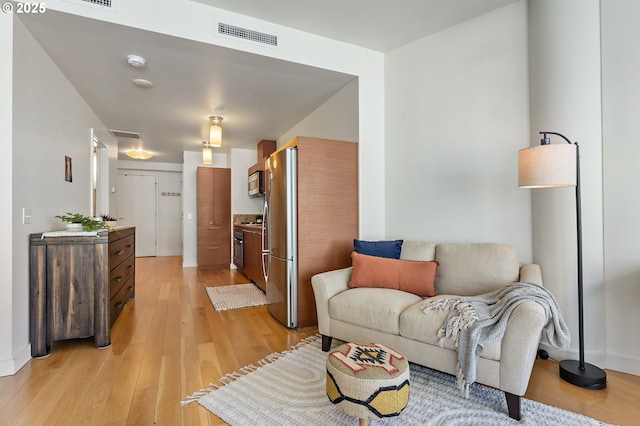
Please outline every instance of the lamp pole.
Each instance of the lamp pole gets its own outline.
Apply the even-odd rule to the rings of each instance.
[[[565,360],[561,361],[559,367],[560,373],[560,377],[566,381],[577,386],[590,389],[602,389],[606,387],[606,372],[596,366],[585,362],[584,335],[584,311],[583,288],[583,263],[582,240],[581,201],[580,162],[579,146],[577,142],[573,143],[563,135],[555,132],[539,132],[544,136],[540,144],[545,145],[550,144],[550,140],[546,134],[550,134],[562,137],[567,143],[576,145],[576,211],[577,233],[577,270],[578,284],[579,356],[579,361],[571,360]]]

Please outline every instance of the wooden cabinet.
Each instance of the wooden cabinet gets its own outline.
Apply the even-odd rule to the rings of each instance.
[[[298,137],[286,145],[297,147],[298,153],[297,198],[298,262],[297,268],[298,276],[297,296],[298,306],[298,327],[302,328],[317,325],[317,319],[314,295],[311,285],[311,277],[317,273],[351,266],[351,253],[353,249],[353,239],[358,237],[359,224],[358,173],[358,144],[352,142],[305,137]]]
[[[30,239],[30,331],[32,356],[37,357],[49,355],[52,341],[94,336],[95,346],[100,347],[110,346],[110,329],[129,299],[133,299],[135,294],[135,227],[100,232],[95,236],[80,236],[64,232],[31,234]]]
[[[262,267],[262,238],[261,227],[255,226],[237,226],[236,229],[241,232],[243,232],[243,251],[244,255],[243,260],[243,267],[239,269],[245,275],[261,289],[266,292],[266,284],[264,278]]]
[[[248,175],[250,176],[258,170],[264,174],[265,168],[265,164],[267,159],[276,149],[276,140],[261,140],[257,146],[257,163],[252,166],[248,169]],[[260,193],[263,194],[264,192],[264,178],[263,176],[261,183]]]
[[[229,267],[231,260],[231,176],[230,169],[218,168],[198,167],[197,172],[197,251],[198,267],[206,269],[216,269]]]

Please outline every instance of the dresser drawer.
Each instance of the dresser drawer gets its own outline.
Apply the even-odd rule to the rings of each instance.
[[[110,325],[114,325],[113,324],[124,308],[128,300],[133,296],[134,286],[134,281],[132,276],[123,285],[116,294],[111,300],[109,305]]]
[[[110,271],[109,280],[110,278],[109,287],[109,300],[114,299],[113,298],[123,285],[135,272],[135,256],[130,256],[114,269]]]
[[[130,256],[134,254],[135,248],[134,244],[135,242],[135,237],[136,236],[132,235],[115,241],[109,244],[109,264],[110,270],[112,270]]]

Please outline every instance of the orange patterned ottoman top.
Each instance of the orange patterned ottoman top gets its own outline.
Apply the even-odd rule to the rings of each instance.
[[[363,419],[375,419],[396,416],[407,406],[409,395],[409,372],[408,361],[403,355],[391,348],[381,344],[373,343],[369,344],[345,343],[329,353],[326,364],[327,370],[326,390],[329,398],[337,407],[347,414]]]

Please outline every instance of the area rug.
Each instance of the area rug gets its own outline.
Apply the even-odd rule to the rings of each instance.
[[[219,379],[219,384],[210,383],[211,388],[194,393],[183,404],[195,401],[229,424],[235,425],[355,425],[357,421],[338,410],[327,398],[325,388],[326,353],[321,351],[319,338],[314,336],[287,351],[270,355],[255,366],[251,365]],[[411,363],[410,368],[410,395],[408,407],[397,417],[369,421],[369,425],[539,425],[605,425],[594,419],[523,398],[521,410],[522,420],[518,422],[508,417],[504,392],[475,383],[471,386],[469,399],[465,399],[457,387],[455,377]]]
[[[264,293],[252,283],[242,284],[211,287],[206,287],[207,294],[215,310],[218,311],[264,305],[267,304],[267,299]]]

